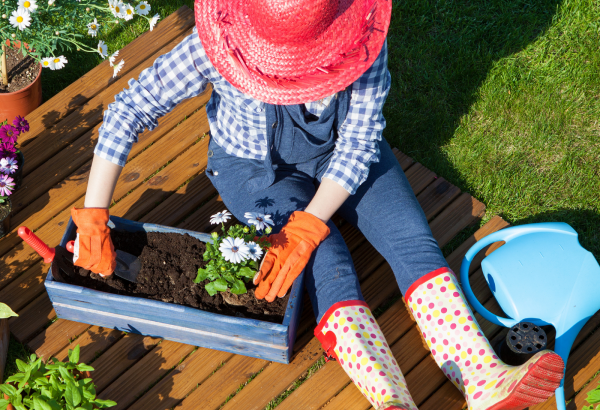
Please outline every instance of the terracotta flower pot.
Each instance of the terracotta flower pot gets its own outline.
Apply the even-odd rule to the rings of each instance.
[[[34,81],[26,87],[18,91],[10,93],[0,93],[0,122],[8,119],[9,123],[18,115],[25,117],[28,114],[37,108],[42,102],[41,76],[42,70],[42,66],[40,62],[38,73]]]

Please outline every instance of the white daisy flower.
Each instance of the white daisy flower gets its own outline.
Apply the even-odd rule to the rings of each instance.
[[[100,25],[97,23],[97,19],[95,17],[94,21],[88,24],[87,25],[88,30],[88,34],[94,37],[96,36]]]
[[[239,263],[245,260],[249,253],[249,248],[242,238],[237,238],[227,237],[221,243],[219,248],[225,260],[234,263]]]
[[[109,56],[109,62],[111,67],[114,67],[114,64],[118,55],[120,50],[118,50]]]
[[[225,223],[226,222],[230,219],[232,215],[226,210],[223,211],[218,213],[211,216],[210,223],[213,224]]]
[[[247,245],[249,249],[248,255],[248,259],[257,260],[262,256],[263,252],[262,248],[257,244],[254,242],[248,242]]]
[[[19,7],[17,10],[13,11],[11,16],[9,20],[13,27],[18,28],[22,31],[30,25],[31,21],[30,13],[26,9]]]
[[[66,63],[68,63],[67,59],[63,56],[61,54],[61,56],[53,58],[54,68],[50,67],[51,69],[56,70],[60,69],[64,67]]]
[[[52,70],[54,70],[54,61],[53,63],[54,58],[52,57],[46,57],[41,60],[41,63],[44,68],[49,68]]]
[[[105,58],[106,58],[108,54],[107,45],[101,40],[100,40],[97,47],[97,50],[102,57]]]
[[[124,60],[121,60],[119,63],[113,66],[114,71],[113,74],[113,78],[117,78],[116,77],[118,73],[122,68],[124,65]]]
[[[125,18],[124,12],[125,6],[122,2],[118,2],[112,7],[111,8],[112,11],[114,16],[118,18]]]
[[[151,6],[146,2],[148,1],[142,1],[136,6],[135,10],[137,14],[143,15],[147,15],[151,9]]]
[[[125,4],[123,10],[123,16],[126,21],[133,19],[133,18],[135,14],[134,8],[129,4]]]
[[[55,1],[56,0],[48,0],[48,5],[50,6],[54,5]]]
[[[30,12],[30,13],[35,12],[38,7],[36,3],[36,0],[19,0],[18,2],[18,6],[23,8]]]
[[[244,217],[248,219],[248,223],[253,225],[259,230],[263,230],[270,226],[275,225],[271,218],[271,215],[267,215],[260,213],[250,212],[246,212]]]
[[[151,18],[149,25],[150,23],[150,31],[152,31],[155,26],[160,18],[160,16],[161,15],[157,14]]]

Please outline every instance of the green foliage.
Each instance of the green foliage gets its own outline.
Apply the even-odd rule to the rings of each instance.
[[[18,316],[9,306],[3,303],[0,303],[0,319],[3,319],[8,318],[14,316]]]
[[[587,402],[593,405],[593,404],[600,403],[600,385],[598,385],[595,389],[589,392],[586,398]],[[591,405],[590,408],[592,407]]]
[[[73,350],[69,350],[68,362],[61,362],[53,357],[46,365],[32,353],[27,363],[19,359],[15,360],[19,372],[8,378],[5,384],[0,385],[0,391],[8,396],[8,399],[0,399],[0,410],[5,410],[8,404],[12,404],[16,410],[89,410],[96,408],[106,408],[116,406],[115,401],[96,399],[96,390],[91,378],[81,378],[78,372],[94,371],[93,367],[79,362],[80,349],[78,344]]]
[[[133,19],[123,13],[117,14],[113,5],[109,5],[109,0],[57,0],[51,3],[46,0],[36,0],[36,10],[25,11],[30,22],[22,30],[11,23],[11,18],[19,9],[18,0],[4,0],[0,6],[0,11],[3,16],[0,20],[0,41],[4,43],[8,40],[12,40],[13,44],[26,43],[28,48],[20,47],[24,56],[28,54],[38,61],[71,51],[80,51],[107,56],[99,51],[99,47],[90,45],[89,39],[103,33],[109,33],[117,27],[122,26],[124,21]],[[87,25],[96,21],[97,25],[93,33],[89,33]],[[114,5],[118,5],[123,9],[129,4],[111,0]],[[150,22],[151,14],[142,16]]]
[[[257,231],[255,226],[245,226],[237,224],[226,229],[222,224],[222,236],[215,232],[212,234],[213,242],[206,242],[206,250],[203,256],[204,260],[208,262],[205,268],[198,269],[198,273],[194,282],[199,283],[208,279],[210,281],[205,284],[205,288],[209,295],[213,296],[218,292],[223,292],[229,289],[231,293],[238,294],[243,294],[247,292],[245,284],[249,282],[255,275],[258,269],[258,262],[249,258],[239,263],[233,263],[226,260],[220,250],[221,244],[226,237],[243,239],[245,243],[252,242],[256,242],[265,253],[270,245],[266,238],[264,231],[261,236],[257,236]],[[270,228],[266,230],[270,233]]]

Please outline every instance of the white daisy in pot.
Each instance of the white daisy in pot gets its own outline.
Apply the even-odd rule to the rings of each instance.
[[[18,4],[19,8],[22,8],[26,10],[31,13],[36,11],[38,7],[36,0],[19,0]]]
[[[262,248],[259,245],[254,242],[248,242],[247,245],[249,249],[248,254],[248,259],[257,260],[262,256],[263,252]]]
[[[246,212],[244,216],[248,221],[248,223],[255,226],[257,230],[261,231],[266,229],[269,226],[275,225],[271,218],[271,215],[266,215],[261,213],[251,212]]]
[[[54,68],[50,67],[53,70],[57,70],[63,68],[68,61],[63,55],[56,57],[53,58]]]
[[[239,263],[247,259],[249,252],[249,248],[242,238],[237,238],[227,237],[222,241],[220,245],[219,250],[222,254],[225,260],[233,263]]]
[[[134,18],[135,12],[134,8],[129,4],[125,4],[123,8],[123,18],[127,21],[128,21]]]
[[[41,63],[43,68],[49,68],[52,70],[54,70],[54,61],[53,63],[54,58],[52,57],[44,57],[46,58],[42,58]]]
[[[108,54],[108,52],[107,45],[103,42],[105,41],[100,40],[98,44],[97,49],[100,55],[104,58],[106,58]]]
[[[153,16],[149,23],[150,25],[150,31],[152,31],[155,26],[160,18],[160,16],[159,14],[155,14],[157,15]]]
[[[232,214],[226,210],[223,211],[218,213],[211,216],[210,219],[210,223],[213,224],[218,224],[227,222],[230,218],[231,218]]]
[[[88,30],[88,34],[94,37],[96,36],[99,28],[99,25],[96,18],[95,17],[94,21],[88,24],[87,25]]]
[[[147,15],[151,9],[151,6],[146,2],[148,1],[142,1],[136,6],[135,10],[137,14],[143,15]]]
[[[17,10],[13,11],[11,16],[9,19],[10,23],[13,27],[18,28],[22,31],[26,28],[31,24],[31,18],[30,14],[26,9],[19,7]]]

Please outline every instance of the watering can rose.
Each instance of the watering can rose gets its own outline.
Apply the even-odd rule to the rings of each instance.
[[[245,216],[248,220],[249,226],[237,224],[226,229],[225,224],[233,215],[225,210],[211,216],[210,224],[221,224],[222,236],[215,232],[211,234],[213,242],[206,242],[206,250],[203,257],[208,262],[205,268],[200,268],[194,282],[199,283],[208,279],[210,281],[204,285],[209,295],[213,296],[218,292],[230,291],[235,294],[242,294],[247,292],[245,284],[255,276],[258,268],[258,262],[263,254],[270,246],[265,236],[270,234],[273,223],[271,216],[258,213],[246,213]]]

